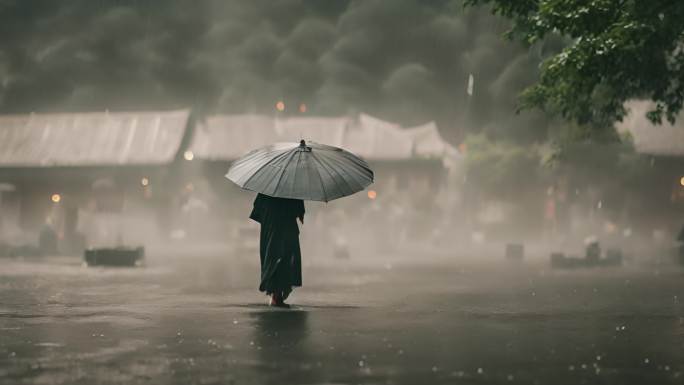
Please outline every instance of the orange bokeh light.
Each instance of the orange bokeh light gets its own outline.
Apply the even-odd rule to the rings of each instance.
[[[462,154],[466,154],[468,150],[467,145],[466,143],[462,143],[458,145],[458,149]]]
[[[278,101],[276,104],[276,109],[279,111],[284,111],[285,107],[285,105],[283,101]]]
[[[377,192],[374,190],[369,190],[367,193],[368,198],[372,200],[376,199],[377,195]]]
[[[299,109],[300,113],[305,113],[307,111],[307,107],[306,104],[303,103],[299,105]]]

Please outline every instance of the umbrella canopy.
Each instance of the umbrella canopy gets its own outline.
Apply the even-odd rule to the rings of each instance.
[[[364,189],[373,182],[374,174],[365,161],[359,157],[340,148],[316,143],[307,143],[303,140],[299,143],[277,143],[252,151],[233,163],[225,176],[242,188],[275,197],[319,201],[325,202],[353,194]]]

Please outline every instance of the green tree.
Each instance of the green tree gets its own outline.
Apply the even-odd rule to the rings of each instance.
[[[595,130],[605,130],[625,116],[625,101],[635,98],[650,99],[655,102],[655,108],[646,115],[653,123],[661,123],[664,117],[673,124],[684,102],[684,1],[680,0],[466,0],[467,5],[488,4],[494,13],[513,20],[512,27],[506,36],[532,45],[550,35],[559,35],[568,39],[569,44],[559,52],[549,57],[542,63],[539,81],[524,91],[520,99],[520,108],[539,107],[582,125],[587,125]]]

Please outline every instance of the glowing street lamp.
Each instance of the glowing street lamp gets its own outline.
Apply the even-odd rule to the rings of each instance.
[[[680,181],[680,185],[683,186],[684,186],[684,176],[682,177],[681,177]]]
[[[147,177],[143,177],[141,180],[141,184],[143,187],[147,187],[149,184],[149,179]]]
[[[61,195],[57,193],[56,193],[51,196],[51,198],[52,202],[57,203],[59,203],[61,200]]]
[[[377,196],[377,192],[374,190],[369,190],[367,193],[368,198],[372,200],[375,200]]]
[[[184,159],[188,161],[192,161],[194,159],[194,155],[193,152],[188,150],[184,152]]]

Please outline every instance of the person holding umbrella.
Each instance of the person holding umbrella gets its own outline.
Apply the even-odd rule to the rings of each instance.
[[[284,302],[294,287],[302,286],[301,259],[297,218],[303,225],[305,210],[303,199],[326,202],[361,191],[373,182],[374,174],[365,161],[356,155],[337,147],[314,143],[308,144],[302,139],[299,143],[278,143],[252,151],[233,163],[225,176],[243,189],[258,192],[250,217],[261,224],[260,244],[261,282],[258,289],[270,296],[270,305],[280,307],[290,307]]]
[[[296,220],[298,219],[303,225],[305,209],[303,200],[271,197],[259,193],[254,201],[254,205],[250,218],[261,224],[260,239],[261,281],[259,290],[271,296],[270,306],[287,307],[284,301],[289,295],[293,287],[302,285],[301,266],[301,254],[298,236],[299,230]]]

